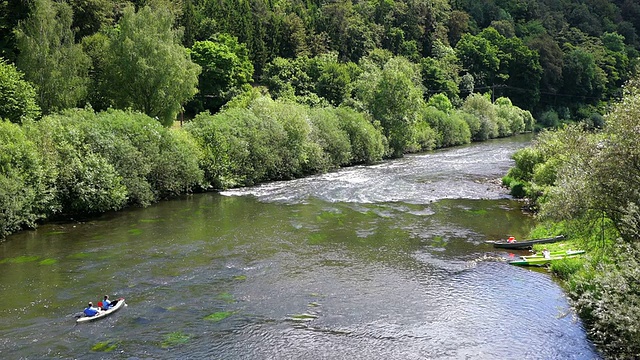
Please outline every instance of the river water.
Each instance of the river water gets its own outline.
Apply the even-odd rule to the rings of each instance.
[[[506,261],[518,255],[492,248],[483,240],[525,236],[534,223],[496,182],[512,164],[511,154],[531,140],[524,136],[410,156],[372,166],[359,166],[317,176],[213,194],[200,194],[164,202],[145,209],[132,209],[83,222],[42,225],[38,230],[15,234],[0,245],[0,359],[80,358],[92,359],[600,359],[562,291],[548,273],[510,266]],[[128,306],[104,319],[75,326],[75,317],[88,301],[98,302],[104,294],[125,298]]]

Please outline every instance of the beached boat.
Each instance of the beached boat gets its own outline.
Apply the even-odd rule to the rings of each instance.
[[[564,239],[563,235],[553,237],[538,239],[534,239],[519,241],[512,242],[502,241],[486,241],[487,243],[491,243],[494,247],[498,248],[511,249],[529,249],[535,244],[553,243]]]
[[[92,321],[106,317],[117,311],[126,305],[124,298],[120,298],[112,302],[113,306],[107,310],[100,310],[97,315],[91,316],[87,316],[83,315],[83,316],[77,319],[77,323],[80,323]]]
[[[584,254],[586,250],[560,250],[556,251],[553,251],[549,253],[551,257],[556,256],[566,256]],[[535,259],[542,258],[545,256],[541,253],[537,253],[539,254],[521,256],[519,257],[524,260],[531,259]]]
[[[585,252],[581,249],[580,251],[576,251],[569,254],[560,254],[552,255],[548,257],[540,256],[535,256],[524,258],[522,258],[519,260],[510,261],[509,263],[513,265],[522,266],[545,266],[553,262],[565,259],[578,257]]]

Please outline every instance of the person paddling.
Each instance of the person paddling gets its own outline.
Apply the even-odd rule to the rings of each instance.
[[[94,307],[92,302],[90,302],[89,301],[87,309],[86,307],[83,312],[85,316],[91,317],[97,315],[101,309]]]
[[[107,310],[112,307],[110,300],[109,302],[109,297],[108,295],[104,295],[104,298],[100,305],[102,309],[103,310]]]

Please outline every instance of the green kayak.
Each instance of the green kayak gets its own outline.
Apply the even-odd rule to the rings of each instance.
[[[513,265],[524,266],[545,266],[555,261],[570,258],[574,258],[584,254],[585,250],[570,250],[561,252],[551,253],[550,257],[546,258],[542,255],[522,256],[520,260],[516,260],[508,262]]]
[[[583,254],[585,253],[585,250],[561,250],[557,251],[554,251],[550,252],[550,256],[567,256]],[[524,256],[519,257],[524,260],[531,259],[535,259],[544,258],[544,256],[540,253],[532,255]]]

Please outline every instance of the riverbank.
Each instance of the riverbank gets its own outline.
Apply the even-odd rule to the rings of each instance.
[[[469,97],[468,111],[473,111],[473,103],[484,109],[488,104],[495,113],[492,120],[479,127],[478,117],[469,112],[462,118],[458,112],[447,113],[432,107],[427,108],[429,115],[419,121],[397,129],[386,128],[363,114],[348,108],[314,108],[292,103],[274,101],[264,95],[249,101],[246,107],[228,109],[215,115],[201,114],[180,129],[164,128],[157,121],[143,114],[114,110],[97,113],[90,109],[73,109],[35,121],[25,120],[22,125],[0,122],[1,151],[0,196],[0,238],[25,228],[33,228],[50,218],[84,216],[119,210],[129,206],[145,206],[166,198],[207,188],[223,189],[246,186],[268,181],[292,179],[357,164],[371,164],[400,154],[468,143],[475,139],[510,136],[525,130],[525,123],[520,115],[529,113],[513,107],[508,100],[498,99],[494,105],[480,95]],[[404,139],[401,148],[389,142],[389,132]],[[514,110],[498,112],[499,107]],[[510,118],[503,118],[495,114],[504,114]]]
[[[578,125],[568,126],[555,132],[542,132],[531,147],[520,150],[514,154],[515,164],[505,178],[505,183],[514,184],[533,202],[543,223],[539,226],[537,236],[564,234],[578,242],[589,253],[584,263],[553,270],[561,277],[578,313],[587,326],[590,336],[600,349],[610,358],[636,358],[640,353],[640,338],[637,333],[640,322],[640,292],[637,287],[640,252],[640,170],[637,165],[640,161],[640,153],[636,138],[640,127],[640,81],[633,81],[626,86],[624,98],[607,113],[604,129],[589,131]]]

